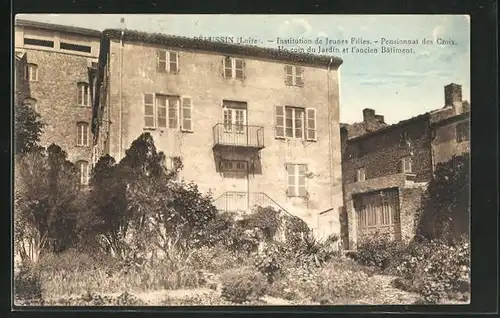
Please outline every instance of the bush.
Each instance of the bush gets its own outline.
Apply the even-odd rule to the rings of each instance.
[[[360,264],[371,267],[374,267],[382,271],[390,269],[395,266],[394,264],[399,263],[406,246],[401,242],[391,239],[385,235],[376,233],[372,239],[362,242],[358,247],[355,258]]]
[[[281,274],[283,266],[283,260],[281,256],[280,257],[280,252],[277,246],[271,244],[266,246],[264,250],[256,255],[254,259],[254,265],[267,279],[268,283],[273,283],[277,277]]]
[[[303,267],[295,267],[286,269],[285,274],[283,278],[275,282],[270,293],[271,295],[304,304],[318,303],[323,304],[347,304],[376,293],[380,290],[380,286],[372,280],[369,279],[369,275],[360,269],[360,265],[348,260],[337,259],[329,262],[323,267],[319,269],[311,267],[307,268]]]
[[[249,258],[236,252],[232,252],[225,248],[221,246],[215,246],[213,247],[203,247],[195,250],[191,258],[193,267],[196,269],[207,271],[215,274],[219,274],[227,270],[241,266],[249,263]]]
[[[247,266],[238,269],[234,269],[226,272],[222,275],[221,280],[222,285],[221,296],[225,299],[238,304],[258,300],[265,294],[267,284],[264,276],[252,267]]]
[[[401,288],[420,293],[426,302],[431,303],[437,303],[445,298],[449,298],[449,295],[469,293],[470,283],[470,252],[468,238],[463,238],[459,245],[450,245],[436,241],[420,242],[412,245],[397,268],[399,275],[405,280],[398,283]]]
[[[14,293],[16,297],[21,300],[36,301],[42,300],[42,289],[40,272],[38,268],[32,265],[23,264],[20,269],[19,273],[15,276],[14,281]]]
[[[330,237],[323,242],[315,238],[312,234],[308,234],[302,238],[300,242],[297,244],[295,256],[296,261],[301,265],[312,266],[320,267],[327,262],[337,255],[337,251],[334,247],[335,238]]]

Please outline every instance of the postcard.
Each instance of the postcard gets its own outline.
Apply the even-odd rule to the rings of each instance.
[[[17,14],[15,21],[13,62],[15,129],[14,170],[13,302],[17,309],[29,306],[237,306],[469,304],[470,298],[470,204],[469,200],[470,52],[470,21],[467,15],[163,15]]]

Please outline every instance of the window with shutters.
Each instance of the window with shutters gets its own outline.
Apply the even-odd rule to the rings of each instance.
[[[168,51],[164,50],[161,50],[157,51],[157,71],[161,73],[178,73],[179,69],[179,54],[176,52]]]
[[[80,184],[83,185],[87,185],[89,182],[89,165],[87,161],[78,161],[76,164],[77,167],[79,171],[80,179]]]
[[[148,129],[162,129],[166,128],[173,129],[179,129],[182,131],[192,131],[192,102],[190,97],[181,97],[149,93],[144,95],[144,127]]]
[[[287,106],[276,106],[275,113],[275,134],[276,138],[298,138],[313,141],[317,140],[316,109],[310,108],[303,108]]]
[[[24,78],[27,81],[38,81],[38,65],[31,63],[29,63],[25,65]]]
[[[400,223],[400,218],[399,201],[397,189],[385,189],[385,190],[354,196],[354,206],[357,213],[357,223],[360,230],[367,228],[382,227]]]
[[[81,122],[77,123],[77,146],[89,146],[89,124],[85,122]]]
[[[77,84],[77,105],[80,106],[90,106],[90,88],[88,83],[81,82]]]
[[[361,168],[356,170],[356,182],[365,181],[366,179],[366,172],[365,168]]]
[[[244,79],[245,75],[245,64],[244,60],[230,57],[227,57],[223,59],[223,76],[226,78],[240,79]]]
[[[298,86],[300,87],[304,85],[303,76],[303,67],[299,66],[291,65],[286,65],[285,68],[285,81],[286,85],[291,86]]]
[[[469,122],[461,122],[456,125],[456,141],[459,142],[468,141],[469,139]]]
[[[287,178],[287,196],[292,197],[307,197],[306,184],[306,179],[307,165],[303,164],[286,164]]]
[[[223,175],[224,178],[245,178],[248,172],[248,162],[246,161],[230,160],[226,160],[221,162],[221,168]]]
[[[412,158],[410,157],[405,157],[407,158],[402,158],[401,167],[402,165],[402,172],[405,173],[412,173]]]

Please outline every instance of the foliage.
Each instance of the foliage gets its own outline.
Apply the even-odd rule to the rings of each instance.
[[[397,267],[398,274],[404,279],[398,282],[401,288],[421,293],[425,301],[431,303],[437,303],[451,293],[468,293],[470,282],[470,251],[468,237],[463,237],[459,244],[451,245],[441,241],[428,241],[415,243],[411,245]]]
[[[303,237],[303,238],[300,242],[295,255],[296,260],[301,264],[308,266],[313,266],[320,267],[331,259],[336,255],[336,250],[333,246],[332,241],[336,239],[332,238],[328,238],[328,240],[322,241],[317,239],[311,234],[310,234]]]
[[[21,104],[16,107],[15,112],[15,121],[14,125],[15,135],[15,155],[24,154],[32,152],[41,151],[42,149],[39,145],[41,135],[45,124],[41,122],[39,114],[29,105],[25,104]]]
[[[301,219],[295,216],[285,215],[282,221],[283,233],[284,231],[287,244],[291,250],[296,250],[298,249],[303,237],[309,235],[311,231],[305,222]]]
[[[360,243],[357,250],[356,259],[359,263],[366,266],[373,267],[383,271],[395,266],[393,264],[398,262],[406,246],[402,242],[392,239],[387,235],[376,232],[371,238]]]
[[[230,269],[249,264],[250,259],[243,254],[237,251],[233,252],[228,250],[226,247],[220,245],[211,247],[205,246],[194,250],[192,257],[192,264],[195,269],[207,271],[211,273],[218,274]]]
[[[278,229],[280,222],[280,217],[279,212],[271,207],[262,207],[258,206],[249,216],[246,220],[246,227],[250,229],[255,228],[259,229],[262,233],[264,238],[268,241],[273,239]]]
[[[20,269],[20,270],[14,278],[14,293],[16,298],[24,300],[42,300],[42,289],[41,282],[40,273],[39,269],[35,266],[28,264],[24,264]]]
[[[417,225],[417,235],[426,239],[444,239],[451,243],[459,239],[463,235],[469,235],[469,218],[470,210],[469,193],[470,189],[469,164],[469,154],[465,154],[452,157],[448,162],[437,164],[434,177],[430,182],[423,198],[423,204],[418,214],[419,218]]]
[[[75,245],[78,237],[77,226],[78,211],[82,208],[81,203],[82,194],[80,190],[78,172],[74,165],[67,160],[67,155],[59,146],[51,144],[45,152],[36,151],[16,156],[15,175],[15,195],[14,205],[15,211],[14,215],[15,223],[15,247],[25,261],[37,262],[45,250],[59,252]]]
[[[281,273],[283,268],[283,260],[280,255],[280,251],[276,245],[272,244],[267,244],[264,250],[255,255],[254,261],[254,265],[267,279],[268,283],[273,283],[276,279]]]
[[[103,296],[89,291],[75,298],[71,297],[67,298],[63,297],[55,300],[50,300],[46,302],[46,305],[81,306],[141,306],[145,305],[144,301],[143,301],[132,294],[125,292],[116,297],[110,296]]]
[[[195,268],[191,259],[193,252],[185,252],[181,250],[171,250],[160,258],[149,260],[129,260],[125,261],[105,255],[87,255],[83,253],[72,251],[55,255],[46,255],[39,263],[41,283],[45,292],[50,292],[51,295],[71,295],[80,294],[90,291],[97,293],[114,293],[126,290],[135,291],[146,291],[166,289],[193,288],[201,285],[198,274],[199,270]]]
[[[274,283],[271,292],[272,296],[281,297],[298,303],[307,304],[315,303],[324,304],[347,304],[377,292],[380,288],[379,284],[369,278],[368,274],[361,270],[359,270],[359,266],[342,259],[335,259],[335,261],[330,261],[320,268],[306,267],[289,267],[285,270],[284,277]]]
[[[263,275],[250,266],[242,267],[225,272],[221,276],[221,282],[222,286],[221,295],[223,298],[235,303],[244,303],[250,301],[257,300],[263,296],[266,290],[267,283]]]

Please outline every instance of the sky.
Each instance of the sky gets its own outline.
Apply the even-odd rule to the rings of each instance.
[[[359,45],[334,45],[341,52],[324,54],[341,57],[344,61],[340,69],[340,121],[347,123],[362,121],[362,109],[367,108],[375,109],[377,114],[385,116],[386,123],[391,124],[444,106],[444,86],[450,83],[462,84],[463,99],[470,101],[470,21],[468,16],[462,15],[163,15],[46,14],[18,14],[15,18],[102,30],[109,28],[122,28],[120,21],[124,17],[124,27],[138,31],[153,32],[192,37],[227,36],[253,38],[260,42],[256,45],[277,48],[276,38],[294,38],[309,39],[314,43],[316,39],[345,39],[350,42],[351,38],[380,41],[367,46]],[[420,43],[413,45],[383,45],[399,48],[413,48],[413,52],[404,54],[381,53],[381,37],[389,40],[408,39],[418,39]],[[353,47],[378,48],[378,53],[354,53],[350,51]],[[433,44],[422,44],[424,38],[431,40]],[[437,43],[439,39],[445,39],[448,43]],[[350,52],[342,52],[344,47]],[[300,46],[307,49],[308,44]],[[319,46],[313,43],[314,49]]]

